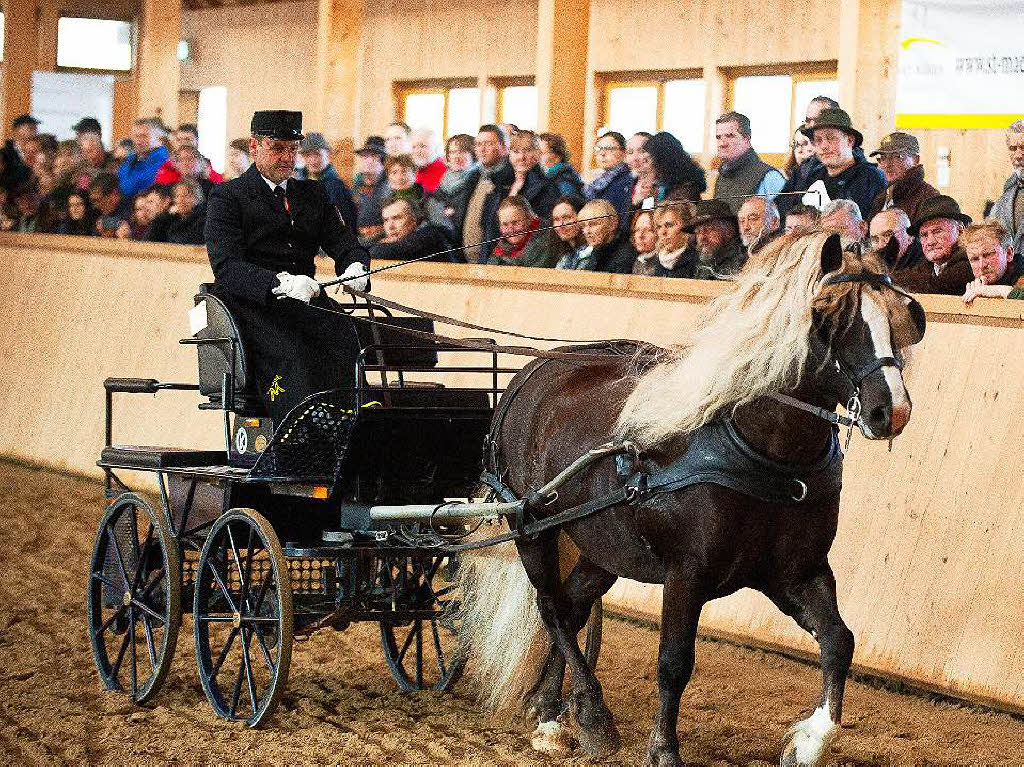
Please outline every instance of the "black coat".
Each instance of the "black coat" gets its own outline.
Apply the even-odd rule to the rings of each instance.
[[[632,267],[637,255],[628,237],[620,232],[611,242],[601,246],[595,247],[593,252],[595,259],[594,271],[615,273],[632,274]]]
[[[540,166],[536,165],[528,171],[522,188],[518,194],[528,201],[535,214],[547,224],[550,220],[552,210],[561,195],[556,183],[545,175]],[[495,179],[495,187],[486,197],[483,204],[483,239],[487,241],[496,240],[501,236],[498,219],[498,209],[502,201],[509,196],[509,192],[515,181],[514,170],[510,178],[504,177],[501,184]],[[489,258],[498,243],[494,242],[482,249]]]
[[[273,300],[271,290],[278,282],[276,275],[280,272],[315,276],[314,258],[321,248],[335,261],[336,273],[340,275],[349,265],[358,261],[369,267],[369,255],[358,243],[355,234],[345,226],[336,207],[331,203],[322,185],[314,181],[288,180],[289,213],[277,198],[254,164],[240,177],[214,187],[208,200],[205,236],[209,257],[217,285],[224,291],[257,303],[266,304]]]
[[[168,223],[165,241],[170,243],[200,245],[204,244],[204,228],[206,217],[206,203],[200,203],[194,207],[190,213],[183,217],[175,214]]]
[[[445,228],[434,224],[424,223],[403,239],[392,243],[376,242],[368,247],[370,254],[373,259],[408,260],[438,253],[454,247]],[[459,251],[443,254],[424,260],[447,262],[465,262]]]

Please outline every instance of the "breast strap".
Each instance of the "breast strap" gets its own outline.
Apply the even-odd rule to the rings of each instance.
[[[828,445],[819,459],[808,465],[792,466],[775,461],[758,452],[739,434],[731,418],[720,418],[693,433],[685,454],[664,468],[646,476],[646,491],[652,495],[679,490],[703,483],[716,484],[768,503],[787,505],[812,502],[839,493],[842,485],[842,454],[836,434],[833,429]]]

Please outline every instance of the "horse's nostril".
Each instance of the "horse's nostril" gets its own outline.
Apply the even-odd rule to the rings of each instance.
[[[891,408],[888,406],[879,406],[872,409],[869,414],[869,419],[872,424],[888,424],[891,419]]]

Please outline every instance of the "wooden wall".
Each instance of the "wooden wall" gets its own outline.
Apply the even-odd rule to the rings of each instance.
[[[847,459],[839,534],[830,558],[838,578],[840,607],[858,640],[855,662],[862,668],[958,696],[1024,712],[1024,600],[1024,484],[1020,468],[1020,436],[1024,431],[1024,369],[1019,352],[1024,324],[1024,302],[980,300],[968,309],[956,297],[924,297],[930,327],[906,375],[915,406],[912,422],[892,448],[856,437]],[[195,378],[195,352],[175,342],[189,333],[186,312],[197,284],[211,277],[202,248],[100,241],[95,239],[1,234],[0,255],[5,266],[0,282],[4,368],[0,386],[0,454],[92,474],[102,441],[102,378],[115,375],[189,381]],[[420,264],[382,274],[375,282],[381,295],[473,321],[543,335],[585,339],[638,336],[663,344],[682,339],[705,302],[728,286],[691,281],[494,267]],[[115,440],[128,443],[216,446],[220,438],[217,414],[197,411],[192,393],[166,393],[154,396],[123,396],[118,399]],[[817,656],[813,643],[759,595],[743,592],[709,605],[702,618],[703,632]],[[660,588],[620,581],[609,598],[615,608],[658,619]]]
[[[258,109],[294,109],[311,115],[316,105],[315,88],[317,36],[317,0],[232,6],[182,12],[182,36],[193,44],[194,61],[181,66],[181,88],[197,90],[209,86],[228,86],[228,140],[249,134],[251,114]],[[318,129],[315,125],[305,124],[306,131]]]

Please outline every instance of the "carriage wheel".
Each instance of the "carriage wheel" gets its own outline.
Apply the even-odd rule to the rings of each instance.
[[[603,627],[603,608],[602,601],[599,597],[594,603],[588,620],[584,627],[586,634],[583,650],[584,657],[592,670],[596,668],[601,647]]]
[[[276,533],[264,517],[253,509],[231,509],[214,523],[203,546],[198,563],[193,607],[196,648],[200,677],[206,696],[217,714],[223,718],[245,722],[250,727],[258,726],[271,716],[287,683],[294,629],[292,597],[288,568]]]
[[[406,609],[434,612],[430,617],[418,617],[408,620],[395,619],[380,621],[381,644],[392,675],[402,690],[408,692],[426,690],[445,691],[459,679],[465,666],[466,656],[459,637],[461,598],[455,575],[459,561],[454,557],[417,557],[407,559],[403,557],[385,565],[382,580],[391,584],[398,594],[394,606],[399,614]]]
[[[93,656],[106,689],[129,693],[137,704],[145,703],[158,692],[170,669],[181,619],[181,566],[178,546],[164,518],[156,513],[142,498],[133,493],[123,493],[110,505],[102,518],[91,557],[87,595],[88,625]]]

